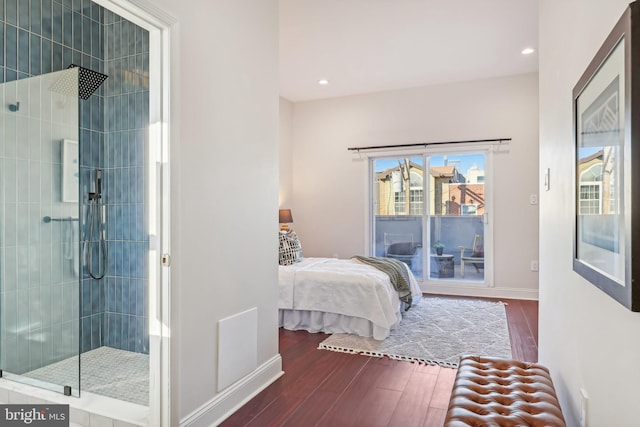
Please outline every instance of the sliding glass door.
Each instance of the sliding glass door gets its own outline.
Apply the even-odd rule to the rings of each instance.
[[[373,255],[398,259],[406,263],[416,276],[422,275],[423,269],[423,217],[425,212],[424,205],[424,157],[399,157],[397,158],[383,158],[373,160],[373,189],[372,193],[373,211]]]
[[[480,150],[460,152],[431,152],[419,155],[382,157],[372,158],[370,163],[371,179],[371,255],[399,259],[409,266],[418,280],[425,281],[489,284],[485,272],[491,256],[487,249],[490,245],[488,197],[487,152]]]

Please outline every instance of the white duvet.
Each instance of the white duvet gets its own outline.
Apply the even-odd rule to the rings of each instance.
[[[369,320],[376,326],[389,330],[394,328],[401,319],[401,302],[387,275],[372,267],[351,259],[317,258],[305,258],[301,262],[288,266],[279,266],[279,309],[318,311],[356,317]],[[414,304],[418,303],[421,297],[421,291],[411,271],[408,269]]]

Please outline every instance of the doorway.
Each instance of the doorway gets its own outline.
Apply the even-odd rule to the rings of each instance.
[[[491,264],[491,225],[488,220],[491,209],[488,184],[490,180],[489,151],[471,148],[467,150],[447,151],[443,150],[420,153],[405,153],[370,158],[370,229],[371,255],[398,259],[406,263],[419,281],[426,283],[446,282],[490,286],[488,270]]]
[[[38,369],[38,361],[48,366],[65,356],[76,359],[67,378],[22,381],[62,393],[80,396],[70,405],[92,413],[91,404],[100,402],[95,394],[89,403],[83,397],[87,388],[82,374],[83,356],[103,347],[146,356],[145,366],[132,369],[144,375],[143,402],[118,398],[148,406],[149,425],[169,425],[168,395],[169,353],[167,342],[169,295],[168,270],[160,267],[161,255],[169,252],[168,132],[169,40],[167,18],[156,18],[157,8],[149,2],[125,2],[100,0],[79,2],[7,2],[4,26],[5,60],[0,69],[4,84],[27,88],[14,91],[29,102],[12,100],[14,107],[3,112],[3,119],[20,124],[21,132],[12,134],[6,153],[14,157],[3,159],[9,165],[27,162],[28,168],[5,187],[11,192],[19,178],[29,185],[2,214],[12,212],[17,227],[4,230],[27,230],[19,240],[27,242],[24,249],[6,252],[10,259],[1,266],[10,268],[2,278],[2,286],[16,287],[15,299],[8,296],[0,309],[13,317],[12,307],[25,306],[12,324],[13,332],[23,334],[17,361],[5,372],[20,371],[19,376]],[[62,100],[47,97],[51,86],[46,78],[73,63],[110,76],[105,85],[68,115],[75,118],[75,124],[64,125],[55,119],[61,104],[73,105],[72,96]],[[94,222],[105,226],[91,238],[84,239],[91,216],[87,195],[96,191],[99,175],[102,183],[103,207],[92,211],[103,215]],[[101,367],[101,375],[113,378],[121,374],[123,383],[132,376],[121,372],[122,363],[112,360]],[[62,277],[61,289],[47,290],[43,285],[48,275]],[[45,127],[25,124],[36,112],[51,123]],[[65,167],[67,154],[73,153],[75,145],[77,153],[76,169]],[[0,361],[6,366],[13,356],[3,353]],[[18,217],[20,203],[26,205],[27,215]],[[46,113],[47,98],[54,108]],[[44,169],[35,168],[35,162],[45,163]],[[86,264],[97,278],[88,277]],[[51,318],[56,324],[41,328]],[[59,320],[68,327],[63,335]],[[66,191],[75,185],[75,196]],[[28,291],[16,289],[26,283]],[[107,251],[100,252],[103,239]],[[20,389],[21,396],[32,392]]]

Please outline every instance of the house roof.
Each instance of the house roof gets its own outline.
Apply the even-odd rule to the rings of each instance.
[[[436,166],[430,168],[430,174],[435,177],[437,178],[450,177],[454,177],[455,175],[455,170],[456,170],[455,166]]]
[[[593,160],[603,156],[604,152],[603,150],[600,150],[594,153],[589,156],[582,158],[578,159],[580,164],[587,163]]]

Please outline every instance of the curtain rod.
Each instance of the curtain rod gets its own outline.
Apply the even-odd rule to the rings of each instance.
[[[433,142],[420,143],[404,144],[389,145],[375,146],[353,147],[348,148],[349,151],[356,151],[367,150],[380,149],[395,148],[418,147],[425,147],[433,145],[455,144],[462,143],[477,143],[496,142],[501,143],[507,141],[511,141],[511,138],[500,138],[496,139],[467,140],[457,141]]]

